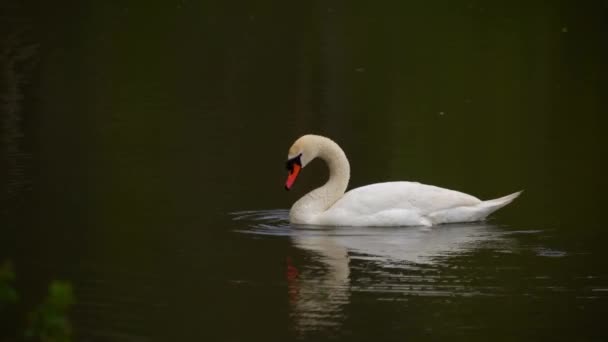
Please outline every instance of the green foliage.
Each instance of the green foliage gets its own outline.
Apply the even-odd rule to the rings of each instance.
[[[15,277],[11,262],[6,261],[0,265],[0,310],[2,310],[7,304],[11,304],[17,302],[18,298],[17,294],[11,283],[13,282]]]
[[[49,342],[67,342],[71,341],[72,329],[68,316],[68,311],[70,307],[74,302],[74,298],[71,285],[67,282],[53,281],[49,287],[47,296],[42,304],[41,304],[29,314],[28,326],[24,336],[26,340],[32,341]],[[12,284],[15,279],[15,274],[11,263],[6,261],[0,265],[0,314],[5,313],[4,309],[10,305],[15,304],[18,300],[18,295]],[[0,336],[0,340],[7,336]]]
[[[67,342],[71,341],[72,328],[67,314],[70,307],[74,302],[74,299],[71,286],[68,282],[53,281],[49,287],[49,292],[47,297],[43,303],[34,311],[30,315],[29,326],[26,332],[26,338],[33,339],[44,342]]]

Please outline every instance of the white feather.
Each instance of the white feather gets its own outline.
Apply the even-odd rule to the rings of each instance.
[[[344,152],[331,140],[320,136],[306,135],[297,140],[290,150],[302,153],[302,157],[311,160],[318,157],[326,161],[330,169],[330,179],[325,185],[309,193],[295,203],[290,212],[290,221],[294,223],[318,225],[347,226],[403,226],[422,225],[427,226],[446,223],[483,221],[488,215],[513,201],[522,191],[498,199],[483,201],[473,196],[461,192],[413,182],[394,182],[378,183],[357,188],[345,193],[350,175],[350,168]]]

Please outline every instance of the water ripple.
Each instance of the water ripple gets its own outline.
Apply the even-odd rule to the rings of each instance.
[[[303,333],[332,329],[342,324],[349,304],[354,300],[368,300],[409,303],[419,298],[436,298],[448,302],[456,298],[508,298],[532,296],[536,298],[551,293],[573,293],[574,289],[563,285],[558,278],[547,275],[546,269],[530,270],[523,266],[530,256],[556,259],[568,256],[566,252],[544,246],[544,230],[532,229],[515,229],[485,222],[477,223],[444,225],[431,227],[326,227],[291,225],[288,219],[288,210],[277,209],[260,211],[244,211],[232,213],[233,220],[240,222],[237,232],[262,236],[277,236],[289,240],[293,247],[306,253],[306,257],[288,256],[288,291],[292,317],[296,330]],[[605,295],[606,288],[597,286],[585,291],[585,296],[590,298]],[[526,291],[521,291],[521,284],[510,280],[518,276],[526,285]]]
[[[333,259],[336,254],[349,255],[351,259],[365,260],[383,264],[389,268],[409,264],[431,264],[437,262],[438,258],[467,252],[485,244],[493,244],[493,247],[504,246],[504,242],[510,240],[509,235],[495,225],[484,223],[441,225],[433,227],[328,227],[297,225],[290,225],[288,218],[288,210],[282,209],[232,212],[233,220],[245,222],[245,226],[236,230],[241,233],[259,235],[282,236],[290,237],[295,246],[314,253],[325,259]]]

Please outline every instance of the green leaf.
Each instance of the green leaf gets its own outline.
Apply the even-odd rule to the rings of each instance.
[[[69,342],[71,339],[72,330],[70,321],[67,315],[68,308],[74,303],[74,300],[71,283],[59,281],[54,281],[50,284],[48,295],[44,302],[35,310],[30,314],[29,326],[25,333],[26,338],[42,341],[65,342]]]
[[[73,304],[74,300],[72,288],[71,284],[67,282],[57,281],[53,281],[49,287],[48,304],[54,307],[59,310],[67,310],[69,306]]]

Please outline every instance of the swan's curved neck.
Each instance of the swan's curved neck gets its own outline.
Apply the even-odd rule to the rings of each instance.
[[[295,203],[290,211],[291,221],[297,223],[309,223],[313,217],[323,212],[332,206],[337,200],[341,198],[347,188],[350,177],[350,166],[347,158],[343,150],[334,142],[330,139],[319,137],[317,157],[325,161],[329,169],[329,179],[324,185],[310,192]]]

